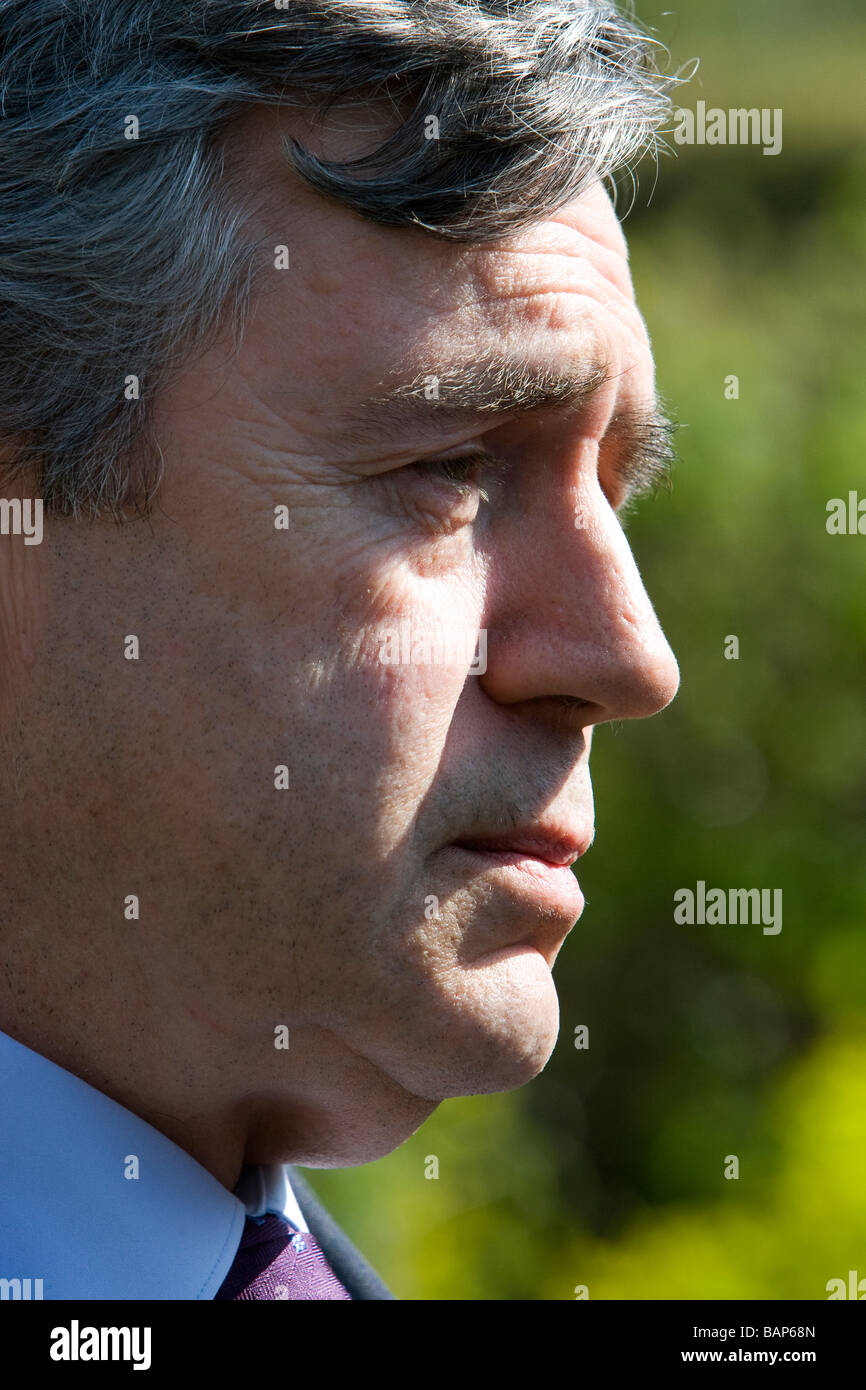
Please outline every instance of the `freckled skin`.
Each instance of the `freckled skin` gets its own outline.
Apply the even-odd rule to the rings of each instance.
[[[652,401],[653,365],[645,328],[634,302],[622,230],[600,185],[532,231],[487,247],[449,245],[419,232],[374,226],[303,188],[280,164],[274,113],[247,120],[237,135],[251,185],[270,191],[259,217],[266,243],[291,246],[291,269],[266,276],[237,357],[225,338],[159,397],[157,422],[167,475],[150,522],[48,520],[34,579],[10,577],[0,618],[4,648],[13,651],[24,612],[36,656],[6,694],[21,712],[3,731],[15,744],[18,791],[2,786],[5,974],[0,980],[0,1027],[144,1115],[232,1187],[244,1161],[339,1166],[371,1161],[402,1143],[445,1097],[510,1089],[538,1075],[556,1043],[559,1008],[550,970],[567,929],[456,867],[442,847],[502,813],[592,827],[588,742],[595,722],[653,715],[675,695],[678,675],[612,506],[616,481],[600,472],[598,444],[614,411]],[[448,365],[485,346],[513,347],[568,367],[591,347],[609,362],[612,374],[585,415],[483,420],[443,432],[427,455],[478,442],[507,457],[510,477],[486,504],[413,469],[410,445],[337,456],[341,425],[350,407],[388,382]],[[487,671],[474,677],[461,665],[382,665],[378,633],[399,624],[487,629]],[[123,660],[123,638],[139,636],[140,661]],[[141,919],[125,921],[122,902],[138,894]],[[274,530],[276,506],[289,506],[289,530]],[[289,767],[289,790],[274,789],[276,765]],[[289,1027],[290,1049],[274,1049],[274,1029]],[[439,898],[439,916],[424,916],[427,895]],[[531,936],[538,950],[503,952]],[[589,702],[564,712],[561,696]]]

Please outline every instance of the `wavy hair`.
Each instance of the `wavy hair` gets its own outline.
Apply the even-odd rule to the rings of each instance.
[[[47,508],[63,513],[149,508],[161,476],[161,453],[150,422],[154,397],[176,369],[212,342],[227,318],[241,331],[255,280],[257,249],[247,234],[243,193],[225,173],[225,136],[232,122],[256,104],[302,106],[322,115],[338,104],[387,95],[401,115],[398,127],[375,151],[351,162],[323,162],[293,139],[283,146],[288,165],[313,188],[378,224],[417,227],[453,242],[488,242],[539,221],[578,195],[593,177],[607,178],[658,144],[658,132],[670,114],[667,79],[656,61],[660,46],[608,0],[99,0],[0,0],[0,424],[7,481],[32,469]]]

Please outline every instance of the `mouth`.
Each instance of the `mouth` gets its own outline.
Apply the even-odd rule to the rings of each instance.
[[[534,927],[527,940],[534,941],[536,935],[544,938],[544,955],[554,945],[556,951],[583,911],[585,900],[571,867],[581,851],[573,846],[556,848],[546,844],[542,851],[534,846],[528,847],[525,838],[479,842],[475,837],[454,842],[446,848],[462,875],[483,876],[517,902],[520,908],[535,919]]]
[[[564,834],[560,835],[534,834],[530,832],[501,837],[487,836],[465,837],[453,842],[456,847],[472,852],[515,858],[531,858],[555,868],[571,867],[588,847],[588,840]]]

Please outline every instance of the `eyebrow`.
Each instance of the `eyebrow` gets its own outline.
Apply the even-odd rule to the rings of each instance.
[[[657,397],[655,406],[649,410],[624,411],[614,416],[608,427],[606,438],[613,438],[618,445],[617,454],[613,467],[627,493],[621,506],[626,506],[642,496],[663,486],[669,490],[672,484],[674,466],[679,460],[675,439],[680,426],[664,409]]]
[[[343,418],[347,441],[355,448],[384,444],[392,439],[410,438],[476,417],[525,414],[557,406],[564,413],[580,413],[611,376],[606,363],[592,359],[570,371],[492,355],[441,373],[417,373],[410,381],[394,384],[348,411]],[[651,407],[615,411],[604,437],[615,444],[613,468],[626,491],[624,504],[663,484],[670,485],[673,466],[678,457],[674,440],[679,424],[668,416],[658,396]]]

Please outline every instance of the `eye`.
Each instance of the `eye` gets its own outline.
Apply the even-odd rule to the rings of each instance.
[[[489,493],[479,485],[482,477],[499,479],[506,465],[485,451],[476,450],[440,459],[428,459],[419,461],[411,466],[417,470],[439,477],[452,484],[457,492],[466,497],[477,494],[485,501],[489,501]]]

